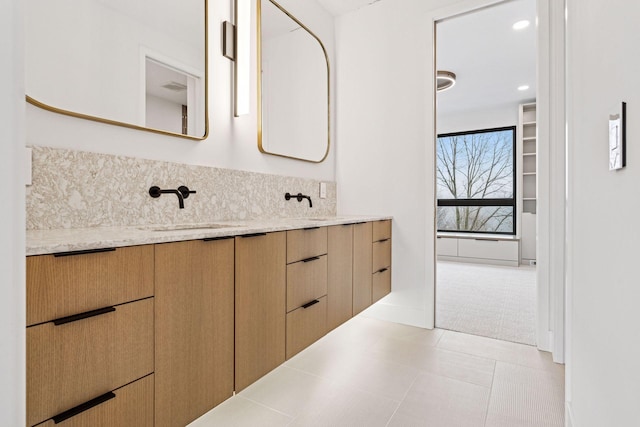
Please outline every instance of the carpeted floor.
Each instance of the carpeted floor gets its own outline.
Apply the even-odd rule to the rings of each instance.
[[[536,302],[536,282],[535,267],[507,267],[439,261],[437,265],[436,298],[436,327],[451,330],[503,340],[532,345],[536,344],[535,324]]]

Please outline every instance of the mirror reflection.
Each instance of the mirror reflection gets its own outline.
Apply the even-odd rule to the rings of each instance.
[[[25,5],[25,43],[26,93],[30,102],[46,109],[83,118],[197,139],[205,138],[207,131],[206,100],[206,0],[26,0]]]
[[[270,0],[259,0],[259,57],[260,71],[258,80],[259,96],[259,119],[258,142],[260,152],[315,162],[322,162],[329,152],[329,66],[325,49],[320,40],[307,28],[278,4]]]

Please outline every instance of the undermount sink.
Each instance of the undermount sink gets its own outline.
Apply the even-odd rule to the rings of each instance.
[[[197,230],[208,230],[226,228],[239,227],[235,224],[228,224],[212,223],[210,224],[185,224],[163,225],[161,226],[157,225],[144,227],[139,227],[140,230],[161,232],[174,231]]]

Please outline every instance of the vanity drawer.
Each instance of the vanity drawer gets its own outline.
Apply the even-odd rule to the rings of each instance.
[[[29,425],[36,424],[96,397],[127,384],[154,371],[154,310],[153,297],[117,306],[111,311],[78,320],[62,319],[58,323],[71,320],[67,323],[57,324],[49,322],[27,328],[27,420]]]
[[[287,314],[286,331],[286,359],[290,358],[320,338],[326,333],[327,328],[326,324],[327,320],[327,296],[314,300],[319,302],[305,308],[301,307]]]
[[[372,254],[373,263],[372,264],[372,272],[374,273],[379,270],[383,268],[389,267],[391,264],[391,239],[375,242],[373,243]]]
[[[66,256],[46,255],[27,257],[27,325],[32,325],[75,314],[153,296],[154,282],[154,245],[145,245],[112,249],[103,252],[87,253]]]
[[[376,302],[391,292],[391,268],[384,268],[379,271],[374,273],[372,277],[372,302]]]
[[[287,312],[295,309],[308,302],[327,294],[327,254],[307,260],[287,265]]]
[[[312,228],[293,230],[287,231],[287,264],[313,257],[326,254],[327,252],[327,227],[319,227],[317,228]]]
[[[391,237],[391,220],[383,220],[379,221],[375,221],[372,223],[373,227],[373,243],[381,240],[390,239]]]
[[[56,424],[52,418],[39,426],[48,427],[58,426],[67,427],[112,426],[121,426],[152,427],[154,423],[154,375],[149,375],[114,391],[104,397],[109,399],[71,417]]]

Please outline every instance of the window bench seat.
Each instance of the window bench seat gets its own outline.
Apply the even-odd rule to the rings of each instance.
[[[490,264],[497,265],[512,266],[517,267],[519,264],[519,240],[516,236],[510,235],[462,233],[438,232],[437,236],[436,251],[438,260],[447,261]]]

